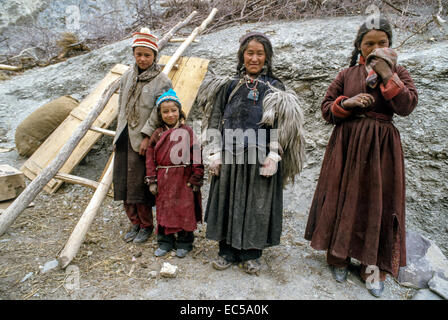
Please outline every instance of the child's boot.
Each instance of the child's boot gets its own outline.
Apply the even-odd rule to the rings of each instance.
[[[176,256],[180,258],[184,258],[193,248],[194,236],[194,232],[182,231],[178,232]]]

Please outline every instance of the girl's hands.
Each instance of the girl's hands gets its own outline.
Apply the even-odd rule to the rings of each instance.
[[[345,109],[349,109],[357,107],[363,108],[367,108],[371,106],[375,101],[373,96],[367,93],[361,93],[351,98],[344,100],[342,104]]]
[[[152,193],[150,194],[157,195],[158,191],[157,183],[152,183],[151,185],[150,183],[149,190]]]
[[[393,73],[388,63],[382,59],[380,58],[375,58],[371,60],[370,65],[373,69],[382,79],[384,84],[387,84],[388,80],[393,76]]]

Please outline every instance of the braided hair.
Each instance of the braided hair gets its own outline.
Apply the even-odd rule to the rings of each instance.
[[[273,50],[271,42],[264,36],[255,34],[245,38],[241,43],[237,54],[238,58],[237,71],[237,75],[241,75],[241,74],[244,69],[244,53],[247,48],[250,41],[255,40],[263,45],[266,57],[265,61],[266,75],[272,78],[277,78],[273,74],[272,68]]]
[[[379,30],[384,32],[387,34],[389,42],[389,46],[392,46],[392,28],[388,20],[384,18],[380,18],[379,22],[379,28],[367,27],[367,21],[363,23],[360,27],[358,31],[357,36],[354,42],[354,49],[352,52],[350,63],[350,67],[355,66],[358,60],[358,57],[361,52],[359,48],[363,39],[366,34],[372,30]]]

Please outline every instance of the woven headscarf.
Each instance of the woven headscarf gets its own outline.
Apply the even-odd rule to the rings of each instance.
[[[378,76],[377,74],[370,65],[371,61],[376,58],[380,58],[384,60],[392,69],[396,65],[397,61],[397,53],[393,49],[389,48],[378,48],[373,50],[366,59],[366,64],[365,62],[366,69],[368,73],[366,80],[367,85],[374,89],[378,83]]]

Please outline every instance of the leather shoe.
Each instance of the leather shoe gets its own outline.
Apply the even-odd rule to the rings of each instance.
[[[154,253],[156,257],[160,257],[165,256],[168,252],[169,251],[161,248],[158,248]]]
[[[140,225],[136,224],[137,225],[133,225],[130,230],[126,233],[124,237],[124,241],[129,242],[133,241],[134,239],[137,235],[140,229]]]
[[[370,288],[370,290],[368,287],[368,292],[374,296],[378,298],[380,298],[381,297],[384,290],[384,281],[380,281],[376,283],[378,284],[378,286],[375,285]]]
[[[180,258],[184,258],[188,253],[189,252],[188,250],[179,248],[179,249],[176,250],[176,256]]]
[[[136,237],[134,238],[133,243],[143,243],[147,241],[151,235],[153,230],[153,227],[148,227],[146,228],[141,228],[138,233]]]
[[[330,266],[332,273],[333,277],[337,282],[342,283],[346,281],[348,273],[348,269],[347,267],[337,268],[339,267]]]

